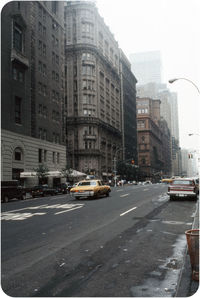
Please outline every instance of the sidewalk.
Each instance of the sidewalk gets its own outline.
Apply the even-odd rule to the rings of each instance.
[[[191,278],[192,274],[191,268],[190,259],[187,248],[186,247],[185,256],[185,261],[182,270],[178,286],[177,288],[176,297],[188,297],[194,295],[197,291],[199,286],[199,282],[194,280]],[[199,198],[198,200],[197,207],[193,222],[192,229],[199,229]]]

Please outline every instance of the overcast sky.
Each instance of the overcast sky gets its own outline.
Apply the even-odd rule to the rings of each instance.
[[[120,47],[128,57],[132,53],[156,50],[160,50],[162,55],[163,75],[163,83],[167,83],[169,79],[176,77],[183,77],[191,80],[200,88],[200,0],[125,0],[121,1],[111,0],[97,0],[96,4],[101,15],[118,42]],[[200,95],[194,86],[185,80],[180,80],[172,84],[167,84],[171,91],[177,92],[178,96],[179,122],[180,142],[181,148],[199,148],[200,142],[200,136],[189,137],[188,133],[200,133],[200,115],[199,111],[200,107]]]

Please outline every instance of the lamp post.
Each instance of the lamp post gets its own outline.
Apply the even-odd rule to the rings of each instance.
[[[178,80],[185,80],[191,83],[197,90],[200,95],[200,91],[197,85],[192,81],[186,78],[173,78],[175,79],[170,79],[168,82],[171,84]]]
[[[114,178],[115,182],[114,186],[116,187],[116,182],[117,178],[116,174],[117,174],[116,166],[117,158],[117,153],[122,150],[124,149],[122,148],[118,148],[115,153],[114,158]]]

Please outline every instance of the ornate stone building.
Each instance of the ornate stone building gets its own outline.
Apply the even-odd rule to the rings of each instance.
[[[110,31],[99,14],[94,3],[85,1],[73,1],[65,3],[65,30],[66,34],[65,43],[65,77],[66,91],[65,98],[67,121],[67,155],[70,166],[83,172],[94,174],[107,180],[112,174],[113,170],[113,160],[117,150],[122,146],[121,98],[120,87],[119,58],[119,51],[118,44]]]

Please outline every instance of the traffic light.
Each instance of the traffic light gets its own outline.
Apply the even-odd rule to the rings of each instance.
[[[134,165],[135,161],[133,160],[131,160],[131,164]]]

